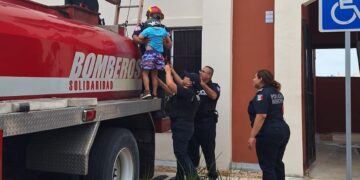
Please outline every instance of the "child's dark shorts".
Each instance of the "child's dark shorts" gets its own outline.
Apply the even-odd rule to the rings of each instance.
[[[165,63],[163,55],[159,52],[155,50],[147,50],[142,57],[142,61],[141,61],[140,65],[143,70],[164,70]]]

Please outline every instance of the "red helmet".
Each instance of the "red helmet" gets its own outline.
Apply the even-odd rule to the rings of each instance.
[[[154,15],[159,15],[158,17],[161,19],[165,18],[164,17],[164,15],[159,7],[155,6],[150,6],[152,7],[149,7],[146,13],[146,15],[148,18],[153,16]]]

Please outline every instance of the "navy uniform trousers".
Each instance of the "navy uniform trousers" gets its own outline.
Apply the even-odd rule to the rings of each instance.
[[[216,135],[216,129],[217,117],[200,117],[202,118],[197,118],[197,120],[195,123],[195,131],[190,143],[188,151],[191,159],[194,165],[197,166],[199,165],[200,161],[199,147],[201,146],[202,151],[204,156],[208,172],[208,177],[211,178],[216,179],[218,176],[216,168],[216,162],[215,151],[216,141],[215,143]]]
[[[187,179],[191,180],[195,180],[199,179],[197,172],[188,154],[188,148],[189,142],[194,132],[194,123],[193,121],[189,122],[184,118],[172,118],[171,125],[173,144],[174,153],[176,157],[177,161],[177,167],[176,180],[184,180],[185,175]]]
[[[259,164],[263,172],[263,180],[285,180],[285,173],[284,164],[282,160],[285,150],[287,144],[289,140],[290,134],[290,130],[288,126],[284,120],[279,120],[274,122],[265,120],[264,126],[262,128],[260,132],[256,138],[256,148]]]

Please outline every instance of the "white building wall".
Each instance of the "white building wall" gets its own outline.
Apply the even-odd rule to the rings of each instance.
[[[212,66],[215,70],[214,81],[220,84],[222,93],[217,106],[220,116],[217,128],[217,136],[216,155],[218,156],[217,163],[218,168],[224,169],[228,168],[231,161],[232,148],[231,143],[231,87],[232,41],[232,0],[221,1],[211,0],[187,0],[179,1],[157,0],[146,0],[144,6],[144,13],[146,12],[146,8],[150,6],[155,5],[161,8],[165,15],[164,24],[169,27],[197,27],[202,26],[203,30],[202,43],[202,64]],[[156,134],[156,159],[162,161],[162,163],[176,160],[173,154],[171,133]],[[130,24],[136,20],[136,14],[132,14]],[[122,18],[124,11],[127,10],[122,10]],[[125,0],[122,4],[126,4]]]
[[[219,112],[219,118],[217,126],[216,149],[216,156],[218,156],[217,163],[218,168],[229,168],[232,156],[232,138],[231,134],[232,108],[232,52],[232,0],[224,0],[220,1],[216,0],[205,0],[203,6],[203,19],[202,54],[202,65],[209,65],[213,67],[215,71],[213,79],[214,82],[218,82],[221,87],[221,95],[217,105],[217,109]]]
[[[197,1],[191,0],[174,1],[164,0],[144,0],[144,7],[142,17],[143,22],[146,18],[146,13],[147,9],[151,6],[158,6],[164,13],[165,17],[162,23],[169,27],[187,27],[202,26],[202,4],[203,0],[195,0]],[[136,23],[138,9],[136,8],[130,10],[129,18],[128,19],[129,23]],[[124,23],[128,13],[128,9],[125,8],[121,10],[119,24]],[[113,23],[114,16],[113,14],[114,10],[110,13],[102,10],[100,6],[100,12],[107,18],[111,20],[110,22]],[[130,1],[132,5],[138,5],[138,0],[122,0],[122,5],[126,6],[130,4]],[[133,33],[132,27],[129,27],[129,32]],[[104,2],[108,5],[110,3]]]
[[[142,15],[142,20],[146,19],[145,15],[148,7],[153,6],[158,6],[162,10],[165,15],[164,24],[169,27],[193,27],[202,25],[202,18],[203,0],[183,0],[179,1],[159,0],[144,0],[144,7]],[[104,0],[98,0],[99,4],[99,13],[101,13],[101,18],[104,18],[107,25],[111,25],[114,24],[115,6],[111,4]],[[120,18],[118,23],[120,24],[124,23],[127,18],[130,24],[136,23],[138,10],[137,8],[130,9],[128,17],[128,8],[120,8]],[[33,1],[41,3],[48,5],[62,5],[65,1],[43,0],[33,0]],[[130,5],[138,5],[139,0],[123,0],[121,5],[125,6]],[[128,26],[128,35],[131,36],[133,31],[133,27]]]
[[[301,35],[302,37],[301,5],[307,0],[295,0],[291,1],[287,0],[276,0],[275,5],[275,77],[282,85],[282,91],[285,97],[285,118],[291,129],[291,136],[285,154],[284,159],[286,166],[286,175],[303,176],[303,149],[302,142],[303,144],[302,107],[302,93],[303,89],[302,84],[302,61],[301,56],[302,52],[301,41],[302,43]]]
[[[212,66],[215,70],[214,81],[219,83],[221,87],[221,95],[217,107],[220,115],[217,127],[216,153],[217,159],[217,168],[226,169],[228,168],[231,161],[232,148],[231,143],[231,84],[232,45],[232,0],[220,1],[213,0],[201,1],[194,1],[186,0],[189,2],[181,1],[179,6],[173,2],[166,4],[155,4],[162,8],[165,13],[165,20],[162,22],[169,27],[183,27],[202,26],[203,30],[202,37],[202,65],[207,65]],[[171,134],[159,134],[155,137],[157,138],[156,156],[157,160],[161,160],[168,161],[173,159]],[[172,10],[170,12],[166,12],[167,8]],[[199,2],[201,3],[199,7]]]

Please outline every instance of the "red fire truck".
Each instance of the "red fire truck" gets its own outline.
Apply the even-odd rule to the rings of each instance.
[[[60,177],[65,179],[108,180],[128,180],[152,177],[154,169],[155,133],[154,122],[150,113],[161,109],[161,99],[143,100],[138,99],[141,90],[141,84],[139,62],[139,52],[130,39],[122,35],[119,26],[104,27],[98,26],[98,14],[83,8],[69,5],[63,6],[48,6],[27,0],[0,0],[0,141],[0,179],[56,179]]]

